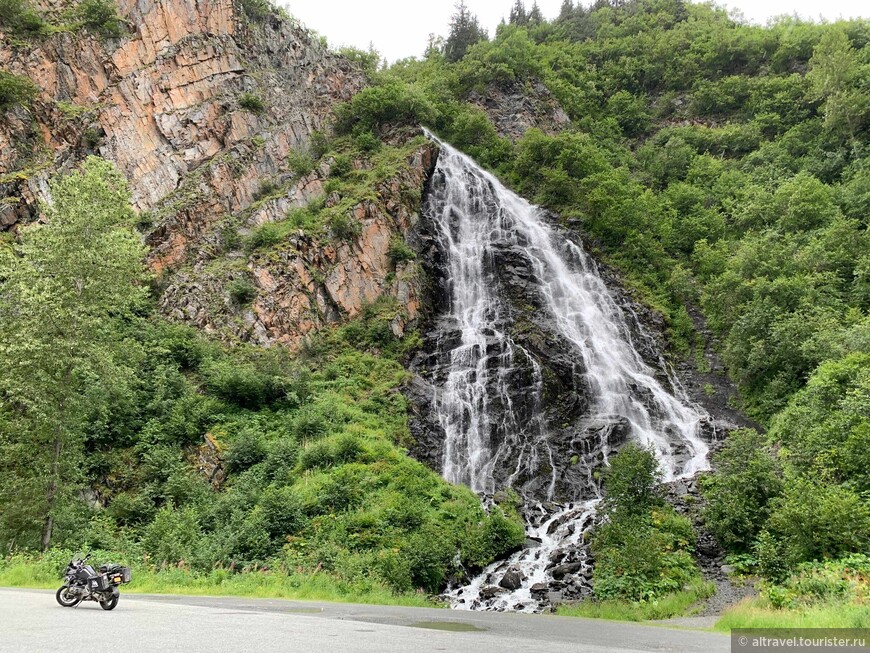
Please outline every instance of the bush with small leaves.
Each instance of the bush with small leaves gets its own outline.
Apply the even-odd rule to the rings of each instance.
[[[392,239],[388,250],[388,254],[393,263],[395,264],[416,259],[416,254],[402,237],[397,236]]]
[[[242,407],[255,409],[287,398],[288,378],[271,374],[252,364],[228,359],[218,359],[204,364],[201,369],[207,389],[222,400],[230,402]]]
[[[241,5],[245,15],[251,20],[258,22],[263,22],[269,15],[273,14],[276,10],[273,4],[268,0],[241,0]]]
[[[352,169],[352,160],[348,155],[342,154],[337,154],[333,159],[329,173],[331,178],[341,178],[347,175]]]
[[[0,26],[4,27],[10,33],[18,37],[29,38],[37,37],[47,33],[47,25],[41,14],[26,0],[0,0]]]
[[[251,112],[252,113],[259,114],[264,112],[266,108],[265,103],[259,95],[249,92],[244,92],[239,96],[238,101],[240,108]]]
[[[233,303],[238,306],[244,306],[250,303],[257,295],[257,289],[248,279],[234,279],[228,283],[227,288],[228,295]]]
[[[751,429],[732,431],[721,451],[714,456],[715,473],[702,479],[702,490],[707,503],[703,513],[705,521],[722,546],[733,552],[747,552],[770,515],[770,502],[781,493],[783,486],[779,464],[774,457],[764,437]]]
[[[348,213],[342,212],[335,212],[329,218],[327,224],[333,235],[338,239],[347,241],[352,240],[360,235],[362,227],[358,220],[353,216]]]
[[[354,96],[352,100],[336,107],[336,130],[342,134],[363,131],[373,131],[385,125],[433,124],[437,118],[438,111],[425,94],[415,87],[396,81],[392,81],[382,85],[369,87]]]
[[[265,459],[267,451],[263,443],[262,433],[251,427],[242,430],[228,448],[224,457],[227,470],[232,473],[240,473]]]
[[[36,85],[26,77],[11,74],[4,71],[0,70],[0,111],[10,108],[17,105],[29,105],[35,98],[38,92]]]
[[[120,38],[124,32],[124,22],[118,14],[116,5],[113,0],[84,0],[76,9],[78,17],[84,26],[97,32],[107,38]]]
[[[366,130],[362,130],[353,137],[353,143],[358,150],[363,153],[372,153],[378,150],[381,146],[381,141],[373,132]]]
[[[288,166],[293,173],[299,176],[304,176],[309,174],[314,170],[315,162],[310,153],[302,150],[293,150],[288,157]]]

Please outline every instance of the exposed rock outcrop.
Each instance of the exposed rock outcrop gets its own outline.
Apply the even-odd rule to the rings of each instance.
[[[408,239],[418,220],[416,201],[437,155],[433,145],[425,144],[413,150],[398,173],[373,189],[373,196],[348,209],[348,217],[358,225],[359,234],[348,238],[318,238],[295,230],[283,242],[249,257],[239,251],[217,259],[212,252],[221,250],[221,230],[213,230],[206,239],[213,247],[202,248],[192,266],[175,273],[163,294],[161,309],[173,319],[190,322],[205,330],[267,346],[278,342],[296,349],[306,335],[329,323],[357,316],[364,307],[386,294],[396,298],[401,310],[392,326],[395,334],[401,338],[408,323],[413,323],[421,314],[422,277],[415,261],[395,261],[390,252],[394,239]],[[284,219],[286,208],[303,205],[322,188],[328,165],[285,193],[258,206],[245,223],[250,227]],[[243,279],[250,283],[253,298],[248,308],[241,311],[227,291],[230,282]],[[341,198],[335,194],[325,199],[327,208],[339,204]]]
[[[290,17],[273,15],[253,21],[234,0],[122,0],[118,7],[130,30],[124,38],[105,40],[86,32],[62,32],[28,46],[16,44],[1,33],[0,66],[31,79],[40,90],[31,110],[19,107],[0,114],[0,230],[37,217],[39,201],[48,199],[48,179],[92,152],[113,161],[128,179],[150,249],[149,262],[162,287],[161,309],[169,316],[234,339],[297,346],[306,334],[328,323],[357,315],[363,306],[385,293],[394,295],[405,309],[393,326],[398,335],[420,311],[420,285],[413,262],[393,262],[388,254],[392,239],[405,237],[415,223],[420,191],[434,159],[432,146],[419,147],[396,175],[371,190],[370,198],[349,209],[361,228],[358,236],[342,240],[294,234],[268,255],[247,255],[229,241],[257,226],[285,219],[287,211],[323,197],[331,162],[323,161],[310,174],[291,162],[309,153],[314,135],[329,131],[335,105],[350,98],[367,82],[357,65],[334,53]],[[226,288],[232,282],[251,284],[253,301],[238,305]]]
[[[541,81],[529,81],[524,83],[516,83],[508,86],[490,84],[484,93],[472,92],[467,99],[486,112],[500,134],[513,140],[520,138],[527,129],[534,128],[539,129],[545,133],[554,134],[570,126],[570,120],[568,115],[548,88]]]

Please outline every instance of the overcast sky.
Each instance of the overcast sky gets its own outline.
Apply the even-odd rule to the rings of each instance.
[[[351,45],[365,50],[372,42],[378,51],[391,62],[404,57],[422,55],[429,33],[446,35],[455,0],[278,0],[308,27],[326,36],[331,46]],[[726,7],[739,9],[750,20],[761,23],[773,16],[796,13],[803,17],[818,19],[820,15],[829,20],[853,17],[870,17],[870,6],[866,1],[850,0],[827,0],[821,3],[816,0],[726,0]],[[492,35],[498,23],[508,12],[514,0],[466,0],[469,7],[480,19],[482,24]],[[552,18],[558,14],[562,0],[537,0],[546,18]],[[533,0],[526,0],[527,7],[531,6]],[[591,0],[584,0],[583,4],[589,5]]]

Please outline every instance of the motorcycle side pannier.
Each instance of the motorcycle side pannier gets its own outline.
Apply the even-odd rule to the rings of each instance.
[[[92,591],[104,591],[110,588],[110,584],[108,578],[105,574],[98,574],[100,575],[91,576],[88,580],[88,588]]]
[[[111,583],[115,585],[120,584],[128,584],[131,580],[131,571],[129,567],[118,566],[118,567],[108,574]]]

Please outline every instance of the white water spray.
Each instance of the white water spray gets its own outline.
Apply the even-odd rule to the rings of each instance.
[[[574,351],[578,381],[592,401],[584,425],[627,424],[630,438],[655,451],[667,480],[688,477],[707,467],[708,446],[699,436],[699,424],[708,417],[688,401],[675,378],[669,378],[672,391],[665,388],[634,347],[625,316],[601,278],[595,265],[582,248],[550,227],[541,210],[516,195],[459,151],[439,141],[441,149],[426,206],[444,253],[449,298],[448,317],[459,337],[450,343],[448,376],[442,386],[435,391],[435,410],[446,436],[442,474],[451,482],[468,484],[477,493],[490,494],[497,490],[494,467],[507,464],[514,469],[506,485],[522,475],[549,473],[546,500],[552,500],[556,485],[556,467],[547,429],[539,409],[521,424],[512,409],[512,374],[519,363],[532,370],[535,382],[521,391],[532,394],[540,409],[542,379],[540,366],[509,334],[512,318],[510,306],[502,299],[496,253],[507,251],[523,258],[522,264],[532,271],[529,280],[553,329]],[[556,553],[578,548],[594,514],[595,494],[566,498],[576,501],[529,523],[529,536],[541,544],[518,553],[507,561],[494,564],[468,586],[451,592],[455,607],[486,607],[500,609],[532,609],[536,604],[530,588],[547,580]],[[479,595],[500,568],[520,569],[524,578],[522,588],[484,603]],[[606,458],[608,447],[605,428],[599,444]]]

